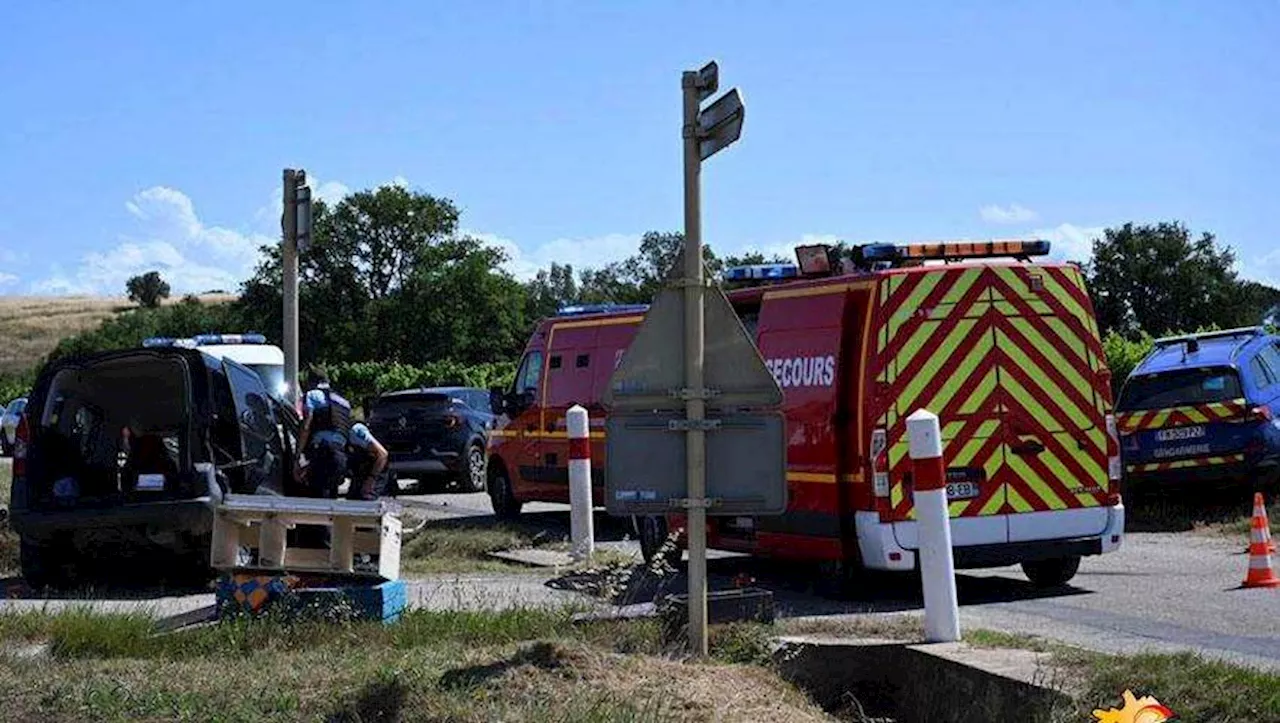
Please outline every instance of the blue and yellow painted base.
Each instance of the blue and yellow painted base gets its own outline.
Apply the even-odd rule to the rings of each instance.
[[[346,579],[301,575],[244,572],[223,574],[217,581],[216,598],[220,617],[239,615],[258,616],[270,611],[292,617],[302,613],[325,619],[332,616],[350,619],[395,622],[407,607],[407,589],[404,581]]]

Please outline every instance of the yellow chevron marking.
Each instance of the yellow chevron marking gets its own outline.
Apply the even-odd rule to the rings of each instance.
[[[1006,485],[1005,490],[1006,500],[1015,513],[1031,512],[1035,510],[1013,487]]]
[[[1052,363],[1060,356],[1060,352],[1049,340],[1045,339],[1036,326],[1025,318],[1013,318],[1009,320],[1012,326],[1038,350],[1043,357]],[[1081,376],[1074,366],[1064,362],[1058,367],[1059,371],[1080,394],[1083,398],[1092,401],[1094,389],[1090,382]]]
[[[989,344],[984,345],[981,341],[986,335],[982,334],[959,367],[949,372],[943,368],[954,363],[956,354],[965,338],[980,322],[976,320],[962,319],[945,337],[930,348],[926,362],[901,390],[898,399],[898,405],[901,410],[913,412],[918,398],[928,384],[940,374],[946,374],[950,381],[939,390],[938,397],[946,389],[958,390],[984,356],[981,347],[991,348]],[[930,408],[941,412],[943,407],[939,406]],[[906,364],[900,362],[899,370],[905,368]]]
[[[1032,395],[1011,375],[1002,375],[1002,382],[1016,397],[1021,404],[1028,407],[1034,407],[1036,412],[1044,412],[1042,401],[1051,402],[1069,417],[1077,428],[1084,429],[1094,425],[1094,421],[1071,400],[1052,379],[1042,373],[1037,373],[1037,367],[1011,339],[1001,330],[997,330],[997,335],[1001,342],[1001,349],[1022,368],[1043,393],[1039,395]],[[1049,431],[1059,431],[1063,426],[1053,415],[1035,415]]]
[[[954,305],[959,303],[981,276],[981,269],[975,268],[967,269],[960,273],[960,277],[956,282],[944,295],[939,303],[943,305]]]
[[[969,396],[962,404],[958,410],[958,414],[973,414],[977,412],[983,403],[987,400],[997,387],[998,377],[996,368],[991,368]]]
[[[940,414],[949,404],[995,345],[991,334],[979,333],[962,360],[955,366],[955,352],[979,321],[962,320],[932,353],[932,357],[917,376],[904,388],[899,398],[902,409],[914,409],[917,402],[924,402],[925,407]],[[942,386],[930,400],[917,400],[927,385],[938,374],[947,374],[950,381]],[[985,399],[985,395],[976,401]]]
[[[889,322],[889,340],[891,344],[905,322],[913,316],[925,298],[929,295],[942,279],[943,273],[924,273],[923,276],[910,293],[893,312]]]
[[[1068,508],[1067,503],[1060,499],[1056,493],[1042,480],[1039,474],[1029,467],[1019,455],[1011,454],[1006,457],[1006,463],[1021,482],[1032,489],[1043,502],[1046,508],[1052,510]],[[1042,459],[1048,452],[1041,454]]]

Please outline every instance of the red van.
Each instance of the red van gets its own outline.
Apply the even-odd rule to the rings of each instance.
[[[750,285],[728,295],[783,390],[788,430],[789,509],[781,516],[711,518],[709,545],[768,557],[829,563],[839,569],[914,570],[917,543],[904,419],[919,407],[941,416],[957,567],[991,567],[1019,563],[1033,583],[1057,586],[1073,577],[1083,556],[1113,552],[1122,542],[1125,512],[1118,493],[1120,466],[1109,379],[1092,306],[1077,265],[1031,260],[1049,253],[1046,241],[995,241],[951,244],[865,245],[841,259],[824,246],[797,249],[802,264],[730,269],[725,278]],[[542,322],[529,344],[490,447],[490,494],[499,516],[514,517],[525,501],[568,502],[566,409],[579,402],[591,413],[593,482],[603,484],[604,411],[598,403],[614,368],[643,318],[645,307],[579,307]],[[682,529],[683,517],[675,515],[637,525],[646,555],[654,553],[670,529]]]

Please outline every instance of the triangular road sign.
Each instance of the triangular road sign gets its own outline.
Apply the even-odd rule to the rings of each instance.
[[[685,336],[684,329],[685,291],[675,284],[668,284],[657,294],[633,340],[614,371],[602,400],[605,408],[621,410],[683,410]],[[704,386],[712,395],[706,398],[707,409],[778,407],[783,402],[782,392],[724,293],[717,285],[711,284],[703,292],[705,341]],[[668,277],[675,281],[683,276],[684,254],[680,251]],[[711,278],[704,268],[704,278]]]

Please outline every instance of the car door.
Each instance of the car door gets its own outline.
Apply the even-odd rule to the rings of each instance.
[[[531,350],[525,356],[521,363],[508,400],[508,414],[511,420],[506,429],[515,432],[517,449],[513,479],[516,495],[522,497],[531,492],[535,493],[542,482],[542,461],[540,456],[543,439],[541,420],[543,412],[540,394],[544,354],[542,350]]]
[[[237,463],[244,471],[244,492],[252,492],[263,486],[278,492],[283,492],[283,447],[276,418],[271,408],[270,397],[259,376],[251,370],[231,360],[224,360],[223,367],[230,385],[237,416],[238,428],[242,442],[243,458]]]

